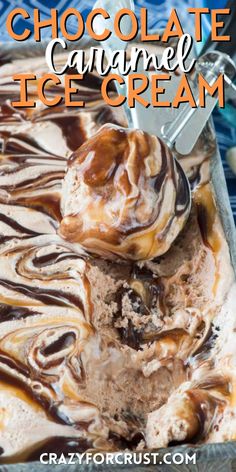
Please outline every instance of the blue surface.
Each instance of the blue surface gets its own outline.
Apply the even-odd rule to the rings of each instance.
[[[160,28],[164,27],[169,15],[171,8],[176,8],[186,31],[193,32],[193,25],[194,21],[193,16],[187,13],[186,8],[190,6],[197,7],[206,6],[210,8],[220,8],[225,6],[227,0],[136,0],[137,12],[140,7],[148,7],[149,23],[149,27],[156,28]],[[5,27],[6,18],[12,9],[20,6],[26,8],[32,18],[33,8],[39,8],[41,12],[41,20],[46,19],[50,14],[50,8],[57,8],[60,14],[67,8],[72,7],[76,8],[86,16],[94,4],[94,0],[25,0],[21,2],[18,0],[0,0],[0,41],[9,41],[10,39]],[[218,140],[222,156],[223,163],[232,207],[236,223],[236,179],[230,170],[225,160],[225,153],[228,148],[236,145],[236,109],[231,117],[235,127],[231,126],[226,117],[217,111],[214,113],[214,117],[217,133]],[[204,36],[206,39],[210,31],[210,25],[207,20],[206,15],[203,20]],[[20,32],[24,27],[25,23],[19,16],[15,26]],[[76,27],[76,22],[68,21],[68,28],[73,32]],[[27,20],[27,27],[33,30],[32,19]],[[44,38],[49,33],[50,29],[44,29]]]

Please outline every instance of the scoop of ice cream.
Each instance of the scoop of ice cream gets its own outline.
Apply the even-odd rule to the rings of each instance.
[[[190,196],[189,187],[184,174],[173,158],[169,150],[161,140],[140,130],[132,130],[110,125],[104,125],[99,132],[80,147],[70,158],[67,172],[63,183],[61,209],[63,217],[60,228],[62,236],[71,241],[80,243],[87,251],[107,257],[118,257],[134,260],[144,260],[151,259],[166,252],[182,228],[189,213],[190,205]]]

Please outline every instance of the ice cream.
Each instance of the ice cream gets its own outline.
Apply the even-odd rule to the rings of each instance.
[[[61,235],[70,241],[79,243],[90,252],[101,255],[106,258],[121,258],[140,261],[154,258],[161,255],[167,251],[185,224],[191,207],[191,201],[189,185],[182,170],[175,162],[173,157],[165,144],[157,138],[139,130],[130,130],[112,125],[104,125],[97,133],[72,154],[69,160],[68,168],[62,188],[61,210],[63,217],[60,228]]]
[[[26,67],[25,61],[1,67],[0,125],[1,159],[0,186],[0,379],[0,462],[21,462],[38,458],[41,452],[69,452],[130,450],[161,447],[179,443],[200,443],[235,439],[236,410],[235,397],[235,325],[234,308],[235,292],[234,277],[228,246],[217,209],[209,171],[215,144],[207,128],[191,156],[179,157],[192,186],[192,206],[188,221],[177,236],[181,226],[175,212],[177,195],[172,179],[163,189],[163,196],[173,194],[171,210],[176,223],[176,234],[166,239],[170,247],[165,253],[147,261],[115,260],[89,255],[77,241],[62,238],[59,233],[64,209],[72,202],[67,180],[79,163],[76,149],[95,133],[107,122],[125,127],[124,119],[102,105],[94,76],[88,79],[86,93],[91,99],[88,111],[75,110],[68,112],[63,105],[51,109],[17,110],[10,106],[8,98],[19,93],[11,80],[14,70]],[[153,150],[159,150],[160,142],[141,133],[132,138],[145,146],[148,139]],[[166,150],[168,167],[178,178],[178,171]],[[43,60],[36,59],[32,67],[42,68]],[[118,129],[126,139],[130,139],[130,132]],[[92,197],[89,186],[88,202],[83,202],[83,211]],[[111,126],[102,130],[113,133],[117,128]],[[127,199],[121,200],[127,211]],[[80,176],[84,182],[84,170]],[[149,201],[144,191],[145,202]],[[65,185],[69,191],[66,196]]]

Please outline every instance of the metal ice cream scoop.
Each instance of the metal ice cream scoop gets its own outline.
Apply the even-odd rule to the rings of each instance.
[[[205,108],[199,108],[199,95],[194,96],[197,108],[191,108],[189,104],[185,105],[173,121],[164,125],[161,130],[162,136],[168,146],[172,148],[174,147],[178,153],[185,155],[189,154],[192,150],[195,144],[218,102],[218,97],[212,97],[206,90],[205,95]],[[236,71],[235,65],[233,61],[226,53],[222,53],[219,51],[210,51],[199,58],[196,65],[196,72],[204,77],[209,85],[212,86],[220,74],[224,75],[226,90],[229,88],[236,94],[236,88],[233,81]]]
[[[170,148],[175,150],[182,155],[186,155],[191,152],[218,101],[218,97],[213,97],[206,91],[204,108],[199,107],[199,97],[196,90],[194,96],[198,108],[193,108],[188,104],[183,105],[178,109],[167,109],[157,110],[150,107],[145,109],[139,102],[132,110],[125,104],[125,110],[129,126],[142,129],[163,139]],[[231,35],[232,41],[215,43],[207,42],[204,48],[203,53],[197,60],[196,67],[196,77],[199,73],[205,78],[209,85],[213,85],[219,74],[224,74],[226,90],[232,96],[236,96],[236,88],[233,82],[236,72],[235,62],[229,56],[236,52],[236,42],[235,35],[232,34],[236,16],[236,5],[234,0],[230,0],[227,6],[231,9],[231,14],[228,19],[222,32],[222,35]],[[117,2],[110,2],[110,0],[98,0],[95,4],[94,8],[104,7],[108,9],[110,16],[109,28],[113,31],[113,20],[117,12],[122,8],[130,9],[134,11],[134,5],[132,0],[120,0]],[[112,34],[109,39],[103,42],[102,45],[109,59],[111,51],[120,49],[125,50],[128,43],[121,40]],[[174,97],[179,79],[175,77],[168,85],[167,95]],[[125,34],[130,33],[131,23],[129,17],[125,15],[122,29]],[[94,26],[103,31],[104,29],[104,19],[101,16],[97,17],[98,23]],[[127,91],[125,86],[117,85],[118,92],[126,95]],[[148,90],[142,95],[146,100],[150,101],[150,94]],[[149,73],[143,71],[141,62],[139,65],[139,72],[145,74]],[[215,50],[211,50],[213,46]]]

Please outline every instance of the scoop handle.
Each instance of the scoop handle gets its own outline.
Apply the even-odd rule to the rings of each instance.
[[[219,31],[219,36],[224,36],[231,35],[231,41],[224,41],[212,42],[210,37],[209,37],[202,50],[200,54],[202,55],[211,50],[216,50],[229,55],[232,59],[234,57],[236,62],[236,36],[235,32],[236,24],[236,0],[228,0],[226,7],[230,9],[230,14],[226,16],[226,15],[219,16],[219,22],[222,18],[225,24],[224,28]]]

